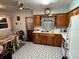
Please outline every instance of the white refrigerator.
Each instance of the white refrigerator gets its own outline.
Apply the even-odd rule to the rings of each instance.
[[[79,59],[79,15],[75,15],[77,16],[72,16],[70,20],[69,31],[69,37],[70,35],[69,39],[70,43],[69,41],[69,59]]]

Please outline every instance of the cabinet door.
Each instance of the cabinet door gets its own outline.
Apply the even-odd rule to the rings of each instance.
[[[62,45],[62,35],[58,34],[57,33],[54,37],[54,46],[57,46],[61,47]]]
[[[46,36],[42,36],[40,37],[41,39],[41,44],[46,44],[47,43],[47,39]]]
[[[73,10],[73,16],[78,14],[78,9],[74,9],[76,10]]]
[[[38,33],[34,33],[33,36],[33,42],[36,43],[41,43],[40,37]]]
[[[69,24],[71,16],[73,16],[73,12],[69,12],[67,15],[67,27]]]
[[[67,15],[65,14],[58,14],[56,17],[56,27],[67,27]]]
[[[79,13],[79,8],[77,9],[78,11],[78,15]]]
[[[40,16],[34,16],[34,25],[36,26],[40,26],[41,25],[41,21]]]
[[[39,33],[41,34],[38,36],[40,36],[40,40],[41,42],[39,43],[43,44],[46,44],[47,40],[47,36],[44,34]]]
[[[54,36],[48,36],[47,39],[47,44],[51,46],[54,46]]]

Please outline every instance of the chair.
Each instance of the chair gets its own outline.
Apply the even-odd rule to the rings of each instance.
[[[6,49],[7,47],[7,50],[11,49],[14,53],[16,50],[15,41],[15,37],[17,36],[13,37],[11,42],[8,42]]]
[[[3,47],[4,46],[0,45],[0,55],[3,51]]]
[[[10,39],[12,39],[11,43],[10,41],[7,46],[8,46],[7,49],[11,49],[14,53],[16,51],[17,47],[20,48],[20,45],[19,34],[17,31],[14,35],[16,36],[12,36],[14,37]]]
[[[19,32],[16,32],[16,37],[15,38],[16,44],[19,48],[21,44],[21,40],[19,38],[20,35]]]

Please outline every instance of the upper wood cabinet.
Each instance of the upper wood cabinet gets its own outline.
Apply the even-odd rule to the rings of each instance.
[[[79,9],[78,7],[77,11],[78,9],[77,13],[78,12],[79,15]]]
[[[67,15],[65,14],[60,14],[56,15],[56,27],[67,27]]]
[[[41,24],[41,17],[39,15],[35,15],[34,18],[34,26],[40,26]]]
[[[73,16],[73,12],[69,12],[67,15],[67,26],[68,26],[70,21],[70,17]]]
[[[73,16],[78,14],[78,9],[76,9],[71,12],[73,12]]]
[[[71,16],[74,16],[79,14],[79,8],[77,8],[67,13],[67,27],[69,24]]]

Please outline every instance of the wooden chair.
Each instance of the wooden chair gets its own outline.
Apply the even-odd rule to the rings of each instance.
[[[21,40],[19,38],[20,35],[19,32],[16,32],[16,39],[15,37],[16,41],[16,44],[19,48],[21,44]]]
[[[0,45],[0,55],[3,51],[3,47],[4,46]]]
[[[13,47],[13,51],[15,52],[17,47],[20,48],[21,43],[19,39],[19,34],[20,33],[16,32],[16,36],[14,37],[12,42],[11,43]]]
[[[12,48],[14,52],[16,51],[17,47],[20,48],[20,43],[19,36],[17,34],[11,43]]]
[[[16,35],[14,38],[13,37],[11,42],[8,42],[7,47],[6,47],[8,51],[9,49],[13,50],[14,53],[16,51],[15,40]]]

